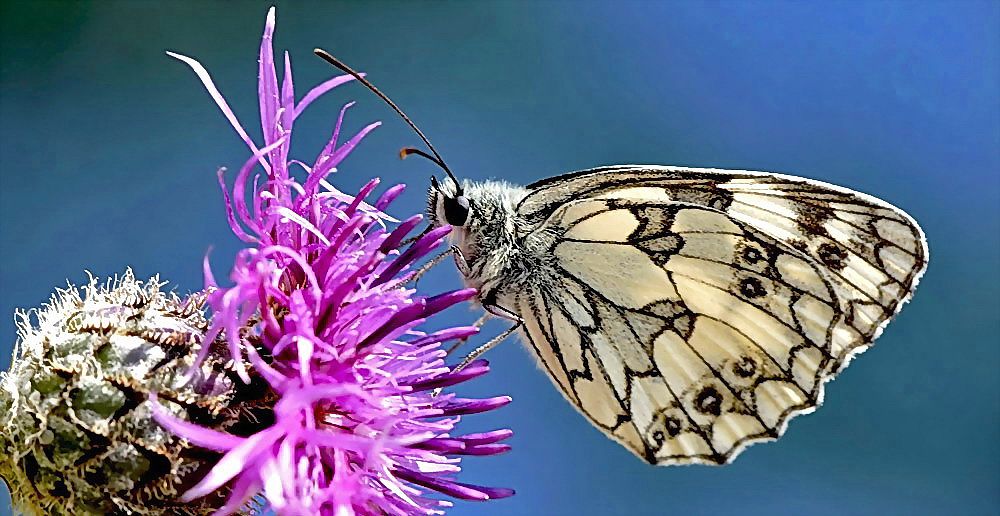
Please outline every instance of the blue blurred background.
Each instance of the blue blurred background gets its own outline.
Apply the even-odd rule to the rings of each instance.
[[[597,432],[568,406],[522,347],[512,340],[489,354],[495,371],[464,390],[469,394],[511,394],[516,402],[498,412],[467,418],[466,431],[513,427],[513,451],[503,457],[467,460],[462,480],[517,488],[516,498],[483,504],[459,503],[453,514],[719,514],[996,514],[1000,509],[1000,283],[1000,4],[993,2],[710,2],[614,3],[306,2],[279,2],[276,49],[290,49],[300,92],[333,74],[310,50],[320,45],[362,70],[416,120],[459,174],[472,179],[500,178],[522,183],[573,170],[612,163],[652,163],[783,171],[851,187],[895,203],[919,220],[929,236],[932,263],[915,297],[878,343],[828,388],[825,407],[794,422],[781,442],[752,447],[730,467],[651,468]],[[217,166],[239,167],[248,152],[186,66],[163,55],[169,49],[196,57],[208,68],[247,129],[260,141],[256,97],[257,50],[268,2],[16,2],[4,0],[0,20],[0,310],[0,368],[7,369],[15,333],[11,318],[14,308],[39,306],[56,286],[85,280],[84,268],[104,277],[131,265],[142,278],[159,272],[183,293],[201,288],[201,259],[210,245],[216,274],[224,279],[240,242],[229,232],[214,174]],[[385,121],[344,164],[334,181],[347,192],[374,176],[413,185],[394,209],[399,216],[422,211],[430,163],[395,158],[399,147],[419,143],[399,119],[360,86],[351,83],[316,103],[297,123],[294,156],[311,159],[325,141],[341,103],[358,100],[346,123],[351,133],[375,118]],[[420,287],[438,292],[459,285],[457,272],[445,265]],[[461,308],[439,324],[471,321],[479,315]]]

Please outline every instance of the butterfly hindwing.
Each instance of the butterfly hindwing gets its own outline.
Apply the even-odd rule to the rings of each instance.
[[[838,324],[844,319],[835,289],[819,266],[809,256],[720,210],[691,203],[670,201],[652,190],[633,190],[562,203],[534,233],[549,243],[557,279],[516,293],[514,309],[524,318],[524,335],[561,391],[599,428],[651,464],[727,463],[747,444],[779,437],[790,417],[810,410],[821,401],[823,379],[836,357],[831,352]]]

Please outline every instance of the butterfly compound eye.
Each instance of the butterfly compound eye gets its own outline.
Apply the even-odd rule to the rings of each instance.
[[[457,197],[451,197],[445,196],[443,199],[443,205],[445,218],[448,223],[453,226],[464,226],[468,219],[470,210],[468,199],[461,195]]]

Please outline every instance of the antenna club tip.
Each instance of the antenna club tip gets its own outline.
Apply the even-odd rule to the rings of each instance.
[[[399,154],[400,159],[406,159],[409,155],[414,154],[424,154],[420,150],[412,147],[404,147],[400,149]]]
[[[317,48],[319,47],[313,49],[314,54],[324,60],[338,68],[343,69],[340,63],[328,52],[321,48]]]

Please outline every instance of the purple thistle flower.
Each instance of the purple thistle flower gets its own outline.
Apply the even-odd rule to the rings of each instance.
[[[451,435],[461,415],[487,411],[505,405],[511,398],[464,399],[447,392],[436,396],[431,392],[487,373],[488,363],[478,360],[459,372],[445,365],[442,343],[476,334],[475,327],[457,327],[426,334],[415,329],[432,315],[474,296],[472,288],[424,298],[406,287],[410,267],[440,244],[450,229],[441,228],[424,233],[403,249],[405,240],[422,219],[415,215],[390,230],[384,210],[402,191],[402,185],[388,189],[370,205],[365,202],[379,182],[372,180],[354,197],[339,192],[324,180],[377,123],[370,124],[344,143],[339,143],[341,124],[349,103],[341,111],[331,138],[312,165],[288,159],[294,120],[313,100],[352,77],[339,76],[316,86],[296,104],[288,53],[279,90],[271,43],[275,24],[273,8],[268,13],[260,53],[259,99],[264,145],[257,148],[197,60],[170,53],[192,67],[222,111],[254,154],[237,173],[231,196],[219,171],[230,226],[237,236],[252,246],[239,252],[231,274],[232,288],[218,287],[206,262],[205,275],[214,314],[204,343],[224,332],[239,375],[248,383],[252,376],[262,378],[274,393],[274,424],[250,436],[231,435],[177,419],[158,406],[154,413],[158,423],[197,445],[224,453],[216,466],[183,497],[192,500],[224,487],[231,492],[222,513],[236,512],[253,496],[261,493],[273,510],[283,514],[437,514],[452,503],[427,496],[431,491],[466,500],[486,500],[513,495],[512,490],[475,486],[454,481],[462,455],[491,455],[508,451],[509,430],[458,436]],[[289,174],[292,163],[307,170],[304,184]],[[266,176],[250,176],[259,163]]]

